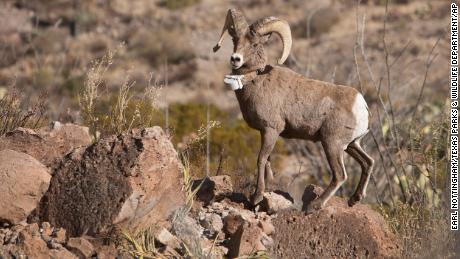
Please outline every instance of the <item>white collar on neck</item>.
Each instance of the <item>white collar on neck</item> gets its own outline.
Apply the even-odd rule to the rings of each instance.
[[[226,75],[224,79],[224,83],[231,87],[231,89],[235,91],[235,90],[242,89],[245,83],[246,83],[255,79],[261,72],[260,70],[256,70],[245,74],[243,75]]]
[[[224,83],[228,85],[233,91],[244,88],[243,87],[243,83],[242,81],[244,77],[244,75],[226,75],[224,79]]]

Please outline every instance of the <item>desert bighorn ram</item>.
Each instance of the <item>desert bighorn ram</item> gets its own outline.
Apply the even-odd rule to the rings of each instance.
[[[270,165],[270,155],[278,137],[312,140],[321,142],[332,172],[332,180],[321,196],[309,205],[308,212],[321,209],[347,178],[343,161],[344,151],[350,155],[361,165],[362,173],[358,186],[354,194],[349,198],[349,205],[352,206],[364,197],[374,162],[372,158],[360,147],[360,139],[368,132],[369,116],[368,108],[362,95],[352,87],[338,85],[309,79],[285,67],[267,65],[267,57],[264,51],[264,44],[273,32],[281,38],[283,45],[283,52],[277,64],[283,64],[289,55],[292,43],[290,28],[286,21],[273,17],[263,18],[249,26],[241,12],[235,9],[230,9],[227,14],[224,26],[219,40],[214,49],[214,53],[220,48],[227,31],[232,38],[234,48],[230,60],[232,67],[232,75],[226,76],[224,82],[232,86],[235,91],[243,117],[249,126],[260,131],[261,135],[261,147],[257,162],[258,176],[256,191],[251,198],[252,204],[257,204],[262,200],[265,187],[265,177],[269,182],[274,178]]]

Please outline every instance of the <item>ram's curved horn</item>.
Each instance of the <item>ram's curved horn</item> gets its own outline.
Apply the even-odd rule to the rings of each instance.
[[[245,34],[249,27],[244,16],[243,15],[239,10],[235,9],[229,9],[227,13],[227,14],[220,38],[217,44],[214,46],[213,51],[215,52],[219,50],[222,44],[224,39],[227,32],[229,33],[231,37],[239,37]]]
[[[281,57],[278,61],[278,64],[283,64],[289,55],[291,49],[292,43],[292,39],[290,27],[288,23],[284,20],[274,17],[268,17],[259,20],[253,23],[250,28],[252,32],[254,32],[260,35],[266,35],[271,33],[275,33],[279,35],[282,41],[283,45],[283,51]]]

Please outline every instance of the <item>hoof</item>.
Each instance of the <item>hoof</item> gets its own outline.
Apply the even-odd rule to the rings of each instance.
[[[353,195],[353,197],[352,195],[348,201],[348,206],[351,207],[352,207],[359,202],[362,198],[360,195]]]
[[[264,197],[263,198],[263,193],[254,193],[251,198],[251,200],[250,200],[252,205],[255,206],[259,204],[263,199]]]
[[[305,212],[305,215],[309,215],[314,213],[315,212],[319,210],[309,207],[308,206]]]

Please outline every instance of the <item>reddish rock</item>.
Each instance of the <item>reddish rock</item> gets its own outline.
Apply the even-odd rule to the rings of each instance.
[[[127,252],[122,249],[117,249],[117,247],[120,248],[119,243],[115,242],[109,241],[105,238],[95,238],[88,236],[84,236],[86,240],[90,241],[91,244],[94,249],[94,252],[92,257],[90,258],[107,259],[113,259],[117,258],[122,259],[131,259],[132,257]]]
[[[276,250],[274,251],[277,257],[282,258],[401,258],[400,240],[391,232],[382,216],[367,205],[358,204],[351,208],[347,204],[346,200],[334,196],[328,203],[326,208],[309,215],[301,211],[289,210],[278,213],[278,217],[273,222],[276,230],[274,237]],[[304,196],[304,208],[322,192],[321,188],[310,185],[306,190]]]
[[[61,124],[58,122],[54,122],[51,126],[42,128],[35,131],[30,129],[20,128],[9,132],[0,138],[0,150],[5,149],[10,149],[28,154],[35,158],[47,166],[51,165],[58,160],[59,160],[66,154],[70,152],[75,148],[91,144],[92,140],[89,134],[88,128],[73,124]]]
[[[234,258],[248,255],[256,251],[264,251],[273,245],[273,240],[267,235],[272,234],[274,230],[268,218],[268,217],[259,220],[253,219],[245,219],[242,215],[233,213],[227,216],[223,219],[224,223],[224,227],[223,229],[227,236],[228,240],[228,254],[229,258]]]
[[[47,222],[43,222],[42,224],[41,222],[41,226],[40,231],[42,235],[47,236],[48,236],[48,237],[52,235],[53,231],[53,229],[51,225]]]
[[[266,218],[259,220],[258,225],[264,233],[268,235],[272,235],[275,231],[275,229],[271,221],[271,219],[270,217],[266,217]]]
[[[200,180],[195,181],[194,186],[195,188],[200,186],[199,192],[198,190],[197,195],[198,200],[202,201],[206,203],[210,203],[212,201],[219,201],[226,197],[232,196],[233,192],[233,187],[230,176],[225,175],[219,176],[214,176]]]
[[[26,154],[7,149],[0,151],[0,222],[8,222],[13,224],[17,224],[25,220],[30,213],[36,208],[41,198],[48,188],[51,177],[47,168],[34,158]]]
[[[67,249],[77,256],[82,259],[86,258],[90,258],[95,252],[94,248],[90,242],[84,238],[82,237],[79,237],[75,238],[71,238],[68,240],[66,245]]]
[[[241,215],[232,213],[225,217],[224,217],[223,221],[224,225],[223,229],[226,234],[232,236],[230,235],[234,235],[243,224],[244,226],[245,221]]]
[[[102,259],[109,258],[126,258],[126,256],[124,257],[121,254],[123,253],[119,251],[114,244],[110,244],[112,245],[101,245],[96,248],[97,252],[97,258]]]
[[[46,259],[75,259],[79,258],[64,248],[56,249],[50,249],[45,241],[41,237],[38,225],[35,223],[27,226],[19,232],[18,237],[16,242],[7,245],[0,248],[0,250],[3,250],[3,257],[8,258],[23,258]]]
[[[244,222],[244,224],[240,225],[236,232],[230,236],[228,248],[229,249],[228,254],[229,258],[235,258],[243,256],[248,255],[256,251],[263,251],[267,249],[263,243],[263,240],[266,236],[260,228],[252,223],[248,222]]]
[[[155,236],[158,241],[162,244],[170,247],[174,249],[179,249],[180,247],[180,242],[177,237],[176,237],[170,233],[167,229],[163,228],[161,228]]]
[[[65,229],[61,228],[57,229],[54,229],[54,232],[52,236],[56,242],[63,244],[67,242],[67,238]]]
[[[78,149],[66,156],[60,164],[54,168],[54,176],[51,181],[49,190],[42,200],[38,214],[41,221],[48,221],[54,226],[65,228],[70,236],[79,236],[83,234],[94,235],[107,231],[115,224],[130,231],[133,235],[146,228],[164,221],[178,208],[184,204],[184,198],[182,176],[182,167],[172,144],[161,128],[155,127],[142,130],[136,130],[116,136],[107,137],[88,147]]]

